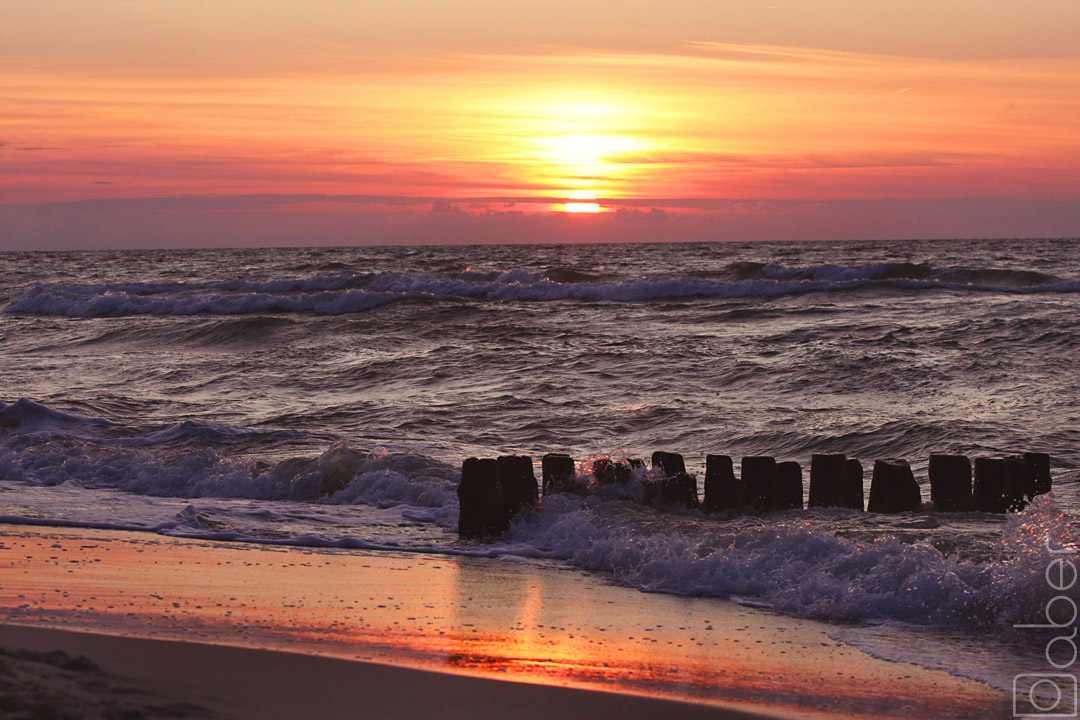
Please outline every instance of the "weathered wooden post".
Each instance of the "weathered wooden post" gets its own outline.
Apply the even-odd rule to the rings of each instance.
[[[931,499],[935,510],[945,512],[961,512],[970,511],[973,506],[972,483],[972,469],[970,459],[963,455],[931,454],[929,458],[928,476],[931,488]]]
[[[498,464],[495,459],[479,459],[471,456],[463,462],[461,478],[457,491],[459,499],[459,537],[466,539],[477,539],[503,533],[508,527],[503,510],[504,502],[499,480]]]
[[[531,456],[500,456],[497,461],[498,480],[503,496],[503,513],[507,527],[515,516],[525,509],[535,510],[538,505],[538,496],[536,479],[533,470]]]
[[[808,507],[846,507],[847,486],[846,477],[846,456],[842,454],[813,454],[811,458],[810,483]]]
[[[682,454],[659,451],[655,451],[652,456],[652,464],[654,471],[659,471],[662,477],[661,482],[661,492],[663,497],[670,502],[682,505],[689,508],[697,507],[699,503],[695,478],[686,473],[684,460]]]
[[[741,478],[744,491],[744,504],[751,506],[760,511],[768,511],[773,505],[773,498],[776,484],[777,468],[775,459],[770,456],[743,456],[741,464]]]
[[[1050,457],[1047,453],[1027,452],[1023,454],[1023,459],[1026,466],[1030,483],[1031,499],[1036,495],[1048,493],[1052,488],[1052,484],[1050,464]]]
[[[593,462],[592,468],[593,476],[598,484],[603,485],[614,484],[616,481],[614,467],[608,458],[599,458]]]
[[[864,488],[864,470],[860,460],[853,458],[847,458],[845,465],[845,498],[844,506],[861,511],[865,509]]]
[[[1028,475],[1027,467],[1022,457],[1015,456],[1005,458],[1009,485],[1007,507],[1008,511],[1017,512],[1024,509],[1027,504],[1025,496],[1032,496],[1032,482]]]
[[[973,509],[980,512],[1003,513],[1008,509],[1010,494],[1008,471],[1008,465],[1004,459],[998,458],[975,458],[974,466]]]
[[[576,473],[574,461],[569,455],[561,453],[548,453],[542,457],[542,485],[544,497],[550,493],[573,492]]]
[[[706,474],[704,482],[704,510],[711,511],[733,510],[741,507],[743,503],[743,494],[741,482],[734,475],[732,458],[727,455],[710,455],[706,456]]]
[[[774,490],[771,500],[770,510],[780,510],[803,509],[803,495],[802,472],[800,463],[791,461],[786,461],[776,464]]]
[[[615,479],[617,483],[628,484],[632,478],[632,474],[635,469],[644,468],[645,464],[643,460],[632,458],[627,458],[625,462],[619,462],[614,464]]]
[[[876,460],[873,470],[867,511],[871,512],[884,513],[894,513],[918,509],[920,503],[920,491],[909,464],[906,460],[898,459]]]
[[[655,470],[660,470],[664,477],[670,477],[680,474],[685,473],[685,464],[682,454],[660,451],[655,451],[652,455],[652,465]]]

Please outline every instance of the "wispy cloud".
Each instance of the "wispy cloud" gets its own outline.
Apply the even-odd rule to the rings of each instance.
[[[734,59],[747,59],[755,61],[792,62],[806,62],[848,65],[866,65],[875,64],[880,56],[847,51],[807,48],[687,40],[681,44],[687,49],[705,52],[713,56]]]

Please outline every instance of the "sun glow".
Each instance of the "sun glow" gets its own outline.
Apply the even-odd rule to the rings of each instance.
[[[537,138],[535,142],[541,150],[535,159],[538,178],[566,189],[566,197],[577,200],[594,200],[598,195],[613,196],[618,195],[618,187],[627,181],[628,174],[633,172],[633,164],[626,161],[626,157],[647,152],[646,146],[639,139],[626,135],[598,132],[575,132]],[[567,212],[594,213],[603,211],[597,202],[565,203],[562,209]]]
[[[570,213],[599,213],[601,210],[599,203],[593,202],[569,202],[562,205],[562,211]],[[583,201],[596,200],[596,194],[580,191],[571,192],[569,197],[574,200]]]
[[[641,143],[629,138],[617,135],[590,133],[575,133],[541,139],[540,142],[544,150],[542,158],[552,165],[562,166],[569,173],[579,176],[597,175],[610,170],[611,158],[622,154],[641,151],[643,147]]]

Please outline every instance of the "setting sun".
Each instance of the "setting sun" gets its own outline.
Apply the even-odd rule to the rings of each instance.
[[[570,198],[580,202],[569,202],[562,205],[562,211],[570,213],[599,213],[601,210],[599,203],[593,202],[586,202],[597,199],[595,195],[591,193],[578,191],[570,194]]]

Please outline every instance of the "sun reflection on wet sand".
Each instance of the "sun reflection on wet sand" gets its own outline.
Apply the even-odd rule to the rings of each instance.
[[[797,712],[802,717],[852,713],[880,717],[985,717],[1003,702],[1001,694],[973,682],[909,666],[881,662],[827,637],[830,626],[787,618],[721,600],[655,595],[609,585],[594,577],[530,564],[445,556],[292,548],[183,540],[148,534],[0,526],[0,622],[287,650],[545,684],[603,689]],[[881,698],[882,682],[910,686],[910,699],[901,706]]]

